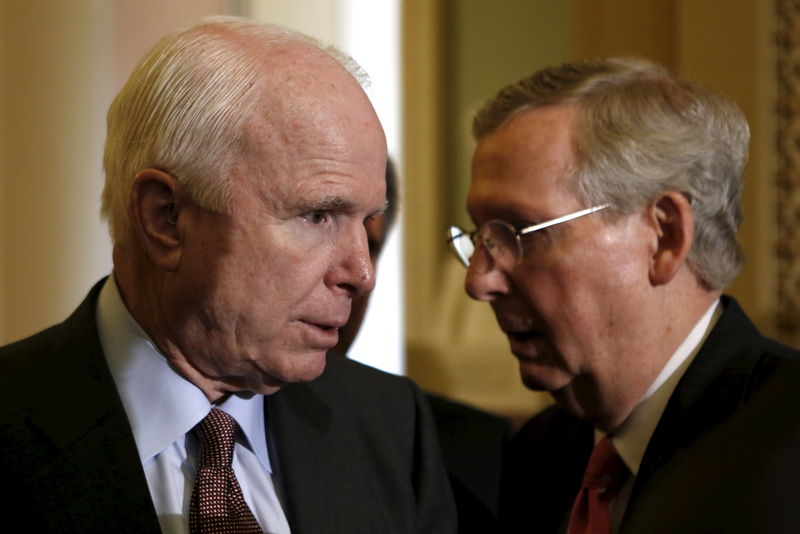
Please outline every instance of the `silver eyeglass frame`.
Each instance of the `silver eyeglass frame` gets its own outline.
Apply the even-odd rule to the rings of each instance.
[[[457,226],[449,226],[447,241],[459,261],[467,268],[474,253],[476,240],[486,226],[492,224],[498,224],[507,228],[515,237],[517,248],[517,264],[522,260],[523,256],[522,244],[520,238],[525,235],[606,209],[611,205],[603,204],[558,217],[553,219],[532,225],[517,230],[511,224],[499,219],[494,219],[485,223],[482,227],[471,232],[466,231]],[[495,261],[499,259],[499,252],[495,252],[499,247],[486,246]],[[466,250],[464,246],[468,242],[471,250]],[[460,239],[466,236],[468,240]]]

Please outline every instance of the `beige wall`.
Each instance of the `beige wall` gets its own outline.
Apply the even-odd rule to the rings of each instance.
[[[95,46],[106,39],[103,26],[109,14],[106,3],[86,0],[72,2],[46,1],[37,3],[36,10],[23,2],[5,2],[2,24],[3,81],[2,102],[3,160],[0,176],[4,193],[0,199],[0,215],[4,229],[0,246],[3,327],[0,337],[3,341],[18,338],[63,317],[88,288],[88,279],[106,268],[98,257],[104,250],[106,239],[97,219],[96,200],[100,189],[99,168],[101,112],[96,103],[104,99],[106,89],[98,75],[99,67],[108,63],[105,47]]]
[[[116,0],[42,0],[35,2],[3,2],[0,14],[0,97],[3,111],[0,123],[0,297],[0,343],[18,339],[66,317],[86,293],[91,284],[110,270],[110,243],[98,214],[102,180],[101,165],[105,110],[134,63],[155,40],[169,30],[203,15],[224,12],[230,3],[220,0]]]
[[[5,166],[5,128],[4,121],[0,120],[0,147],[4,147],[0,151],[0,303],[5,302],[5,295],[4,272],[3,247],[5,242],[6,228],[6,219],[3,214],[5,209],[3,200],[6,196],[4,183],[3,179]],[[5,70],[0,62],[0,104],[5,103],[5,81],[6,77]],[[0,36],[4,34],[6,15],[6,4],[0,1]],[[0,305],[0,340],[4,340],[5,310],[5,306]],[[0,37],[0,58],[5,58],[5,40]]]
[[[443,237],[447,223],[464,221],[462,206],[471,149],[467,128],[476,102],[489,97],[500,87],[534,71],[536,67],[573,58],[623,54],[650,57],[682,74],[715,87],[736,100],[751,121],[753,140],[744,197],[745,222],[741,235],[748,259],[746,267],[731,289],[765,332],[772,332],[775,302],[773,113],[772,4],[767,0],[637,0],[576,0],[560,2],[521,0],[494,2],[407,0],[406,7],[406,207],[410,215],[406,235],[408,373],[425,387],[514,417],[532,413],[548,401],[545,396],[524,391],[517,376],[515,363],[488,307],[468,301],[462,290],[464,270],[449,257]]]

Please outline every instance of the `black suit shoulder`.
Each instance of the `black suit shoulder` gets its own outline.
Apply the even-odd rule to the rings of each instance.
[[[459,532],[463,534],[497,532],[497,505],[503,456],[512,432],[510,423],[506,419],[466,404],[427,392],[426,396],[434,416],[443,457],[455,498],[459,519]]]
[[[63,532],[158,532],[159,528],[131,430],[103,355],[95,324],[94,309],[102,280],[66,321],[28,338],[0,348],[0,363],[4,370],[0,377],[0,479],[16,488],[0,502],[0,513],[4,518],[3,526],[10,531]]]
[[[318,379],[302,385],[328,395],[337,396],[346,391],[349,399],[365,395],[371,398],[382,399],[382,401],[391,403],[393,399],[401,403],[409,399],[409,394],[414,398],[419,390],[415,383],[406,377],[391,374],[339,355],[332,354],[328,356],[325,371]],[[400,398],[395,397],[400,394]]]
[[[278,475],[284,486],[292,531],[300,534],[320,532],[350,534],[378,532],[395,533],[454,533],[456,528],[455,508],[441,457],[432,415],[421,391],[411,380],[383,372],[337,355],[331,355],[323,375],[310,383],[290,385],[267,398],[270,431],[277,457]]]
[[[797,481],[800,477],[800,417],[795,409],[800,403],[800,361],[785,361],[769,371],[769,380],[763,382],[744,406],[721,424],[700,437],[692,447],[678,452],[673,461],[663,467],[641,494],[638,507],[630,513],[625,525],[624,533],[663,534],[678,532],[689,534],[721,533],[732,534],[800,532],[800,510],[796,502]]]
[[[356,424],[360,432],[374,435],[380,439],[401,444],[420,431],[428,431],[427,425],[432,421],[429,409],[418,386],[408,378],[391,374],[343,357],[329,356],[325,370],[319,378],[309,383],[288,385],[274,396],[278,401],[293,403],[300,410],[300,403],[307,403],[301,407],[311,413],[321,414],[321,410],[331,417],[331,421],[346,424]],[[420,417],[426,426],[419,430]],[[320,401],[327,407],[322,408]]]
[[[435,433],[456,503],[460,533],[496,532],[497,500],[503,451],[511,434],[510,424],[505,419],[460,402],[429,393],[420,396],[419,389],[410,379],[385,373],[333,353],[328,359],[328,367],[320,379],[298,389],[308,388],[320,393],[324,391],[330,396],[345,394],[336,401],[346,406],[355,406],[364,432],[376,431],[376,436],[387,433],[407,435],[411,421],[407,418],[415,413],[408,408],[412,405],[424,415],[419,423],[422,429],[429,428],[429,411],[435,426]]]

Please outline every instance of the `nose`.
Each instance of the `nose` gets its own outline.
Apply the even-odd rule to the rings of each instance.
[[[498,268],[485,246],[479,244],[474,252],[469,265],[465,281],[465,290],[471,298],[484,302],[491,302],[508,293],[510,285],[508,278],[505,272]]]
[[[358,230],[351,235],[339,248],[337,258],[337,264],[332,271],[329,283],[343,289],[352,297],[368,294],[375,287],[375,270],[370,254],[366,233],[362,225]]]

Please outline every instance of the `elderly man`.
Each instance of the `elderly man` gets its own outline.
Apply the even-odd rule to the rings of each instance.
[[[502,482],[500,512],[509,532],[619,532],[654,478],[684,449],[690,449],[703,434],[731,417],[786,359],[796,358],[795,352],[761,336],[734,300],[721,293],[738,272],[742,259],[736,234],[740,219],[740,188],[749,137],[747,122],[737,106],[711,91],[675,78],[662,68],[647,61],[621,58],[578,62],[544,70],[505,88],[476,115],[473,128],[477,143],[467,204],[476,232],[451,229],[451,241],[468,268],[466,288],[472,298],[490,303],[518,361],[523,382],[530,389],[548,391],[557,403],[531,420],[514,439]]]
[[[114,241],[114,275],[98,284],[69,320],[35,336],[1,349],[0,478],[7,485],[1,507],[4,529],[16,532],[199,532],[422,533],[454,531],[454,510],[429,411],[418,389],[408,381],[341,359],[326,364],[326,351],[338,343],[338,330],[347,320],[352,299],[370,291],[375,281],[363,224],[385,207],[386,140],[374,111],[356,78],[353,61],[284,29],[236,19],[212,19],[162,39],[135,70],[109,110],[103,207]]]

